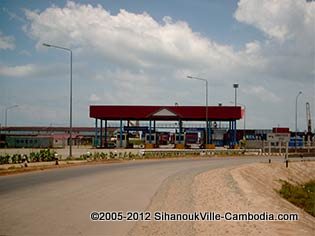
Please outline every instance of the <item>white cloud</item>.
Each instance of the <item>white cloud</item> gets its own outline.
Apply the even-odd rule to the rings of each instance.
[[[235,18],[239,21],[252,25],[264,32],[271,38],[283,41],[294,38],[299,38],[301,33],[304,34],[308,32],[314,32],[315,3],[307,3],[306,0],[283,0],[279,1],[275,0],[239,0],[237,11],[235,13]]]
[[[67,73],[66,70],[65,65],[56,64],[48,65],[32,64],[28,64],[13,66],[9,66],[1,64],[0,65],[0,76],[6,77],[25,78],[45,78],[53,76],[63,75]]]
[[[15,13],[11,11],[7,8],[3,7],[2,10],[4,12],[10,17],[10,20],[14,20],[13,19],[20,22],[25,23],[26,23],[26,20],[20,16]]]
[[[242,92],[251,96],[252,97],[256,97],[260,100],[264,102],[279,103],[281,100],[281,98],[277,96],[277,95],[272,92],[261,86],[251,86],[245,90],[242,90]]]
[[[100,97],[99,97],[95,94],[91,94],[89,98],[89,101],[94,102],[99,102],[101,100]]]
[[[259,42],[257,41],[252,41],[254,42],[250,42],[246,44],[246,46],[245,53],[250,54],[259,52],[259,54],[261,50],[261,46]]]
[[[45,126],[60,124],[64,124],[68,123],[66,122],[68,118],[68,112],[57,106],[52,109],[49,107],[43,105],[23,103],[19,105],[19,115],[24,117],[24,118],[27,122],[28,123],[32,123],[39,125],[47,125]],[[19,121],[15,121],[16,124]]]
[[[46,53],[40,44],[44,42],[72,48],[74,57],[74,94],[81,105],[88,107],[89,102],[109,104],[171,104],[196,105],[204,101],[203,84],[186,79],[187,74],[209,79],[209,99],[212,106],[222,101],[225,105],[234,98],[232,84],[237,81],[240,85],[239,102],[246,104],[251,117],[274,114],[273,120],[290,120],[286,113],[278,113],[280,107],[290,112],[292,102],[287,102],[297,90],[303,90],[305,97],[314,95],[311,85],[314,77],[314,3],[308,4],[303,0],[280,1],[262,0],[240,1],[235,13],[235,19],[256,28],[266,36],[262,39],[251,38],[238,51],[231,45],[226,45],[193,31],[187,22],[173,20],[167,16],[160,20],[154,19],[147,13],[138,14],[122,10],[113,15],[103,7],[69,2],[63,7],[52,6],[42,11],[26,11],[27,24],[24,28],[29,37],[35,40],[40,55]],[[44,67],[34,64],[16,66],[0,66],[0,75],[10,77],[53,76],[57,78],[56,73],[61,73],[63,77],[68,75],[67,63],[61,72],[59,67]],[[267,122],[276,122],[261,118],[259,124],[268,128]],[[83,107],[80,112],[85,112]]]
[[[314,76],[315,56],[315,2],[308,3],[304,0],[283,0],[279,1],[273,0],[240,0],[234,16],[239,21],[250,25],[260,30],[267,36],[267,40],[261,43],[258,54],[263,58],[265,63],[263,73],[267,76],[285,80],[301,80],[305,82],[310,82]],[[256,50],[257,46],[247,44],[246,51]]]
[[[41,12],[35,11],[26,11],[26,17],[29,22],[25,29],[29,36],[36,40],[38,50],[44,42],[72,48],[74,52],[74,60],[80,60],[88,64],[89,73],[88,78],[95,80],[93,84],[98,84],[102,81],[106,82],[106,88],[110,88],[104,96],[97,92],[104,102],[117,103],[143,103],[150,104],[169,103],[174,104],[173,100],[183,103],[195,104],[199,97],[179,96],[193,90],[186,88],[193,84],[186,78],[187,74],[211,78],[212,84],[231,84],[235,78],[245,78],[244,74],[263,69],[266,63],[262,56],[260,43],[256,41],[251,42],[242,50],[237,51],[230,45],[225,45],[205,37],[198,33],[193,31],[187,23],[182,21],[175,21],[170,17],[164,17],[161,22],[154,19],[147,13],[137,14],[121,10],[115,16],[101,6],[86,5],[69,2],[62,8],[53,6]],[[221,97],[225,97],[225,93],[220,93]],[[192,86],[199,88],[197,83]]]
[[[21,50],[19,53],[20,55],[25,56],[31,56],[31,53],[29,51],[25,50]]]
[[[27,65],[17,66],[10,66],[0,65],[0,74],[1,76],[16,77],[27,77],[36,74],[36,70],[37,72],[39,69],[36,65],[28,64]]]
[[[116,65],[127,66],[137,68],[148,68],[157,67],[162,69],[172,67],[191,68],[198,70],[206,67],[211,68],[215,67],[221,70],[225,70],[226,66],[232,67],[243,66],[255,56],[252,52],[250,56],[246,54],[241,55],[228,45],[223,45],[208,39],[197,33],[193,32],[186,22],[179,21],[173,22],[170,17],[164,17],[163,22],[159,23],[146,13],[136,14],[122,10],[116,15],[112,15],[100,5],[96,7],[68,2],[65,8],[51,7],[42,12],[26,11],[26,16],[30,23],[26,28],[26,30],[30,36],[37,40],[37,47],[39,48],[43,42],[51,42],[76,49],[83,54],[97,55],[109,60]],[[259,62],[257,58],[250,66],[259,66]]]
[[[4,35],[0,30],[0,50],[4,50],[8,49],[12,50],[15,49],[15,40],[13,36],[8,36]]]

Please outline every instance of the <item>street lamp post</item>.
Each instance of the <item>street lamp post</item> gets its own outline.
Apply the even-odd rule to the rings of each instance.
[[[246,130],[246,112],[247,110],[245,105],[243,104],[238,103],[244,107],[244,127],[243,136],[243,140],[246,140],[246,132],[245,134]]]
[[[298,120],[297,115],[298,111],[297,113],[298,105],[298,98],[302,93],[302,91],[299,91],[296,97],[295,112],[295,152],[297,152],[297,118]]]
[[[206,96],[205,100],[206,108],[206,144],[210,143],[209,142],[209,138],[208,135],[209,137],[208,130],[208,80],[206,79],[190,76],[187,76],[187,78],[192,79],[203,81],[205,82],[206,88],[206,93],[205,97]]]
[[[69,133],[70,137],[69,144],[69,157],[72,157],[72,50],[69,48],[62,47],[45,43],[43,43],[43,46],[56,48],[59,49],[64,50],[70,52],[70,115],[69,120],[70,126]]]
[[[235,90],[235,106],[237,106],[237,89],[239,86],[240,85],[236,83],[234,84],[233,85],[233,86]]]
[[[8,113],[7,115],[8,111],[8,110],[18,107],[18,105],[14,105],[12,106],[6,107],[5,110],[5,128],[7,128],[7,122],[8,124],[7,119]]]
[[[246,112],[247,108],[246,110],[246,105],[245,105],[241,103],[238,103],[236,104],[240,105],[244,107],[244,121],[243,136],[244,141],[246,138],[245,129],[246,131]],[[229,102],[233,104],[233,102],[231,101]]]
[[[234,82],[233,87],[235,90],[235,108],[237,105],[237,89],[239,86],[239,84],[235,83]],[[237,122],[235,119],[235,128],[234,126],[235,130],[233,131],[234,141],[235,142],[236,142],[237,136]]]

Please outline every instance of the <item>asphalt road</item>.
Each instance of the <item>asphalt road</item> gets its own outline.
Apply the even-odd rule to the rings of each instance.
[[[144,211],[149,205],[162,183],[170,177],[184,173],[192,173],[190,179],[195,174],[212,169],[248,163],[266,161],[264,158],[213,158],[201,160],[186,159],[180,160],[136,161],[114,164],[102,164],[50,170],[0,177],[0,235],[126,235],[136,222],[94,222],[89,219],[91,211]]]

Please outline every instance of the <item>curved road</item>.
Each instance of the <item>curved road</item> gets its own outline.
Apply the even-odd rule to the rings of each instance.
[[[198,173],[212,169],[261,161],[262,158],[213,158],[207,159],[157,160],[137,161],[115,164],[101,164],[59,169],[0,177],[0,235],[126,235],[136,223],[134,222],[92,222],[89,218],[91,211],[144,211],[149,205],[151,200],[163,182],[169,177],[185,173],[193,173],[191,178]]]

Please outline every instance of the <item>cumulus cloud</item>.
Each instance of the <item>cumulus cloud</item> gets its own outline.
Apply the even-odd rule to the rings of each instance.
[[[20,65],[14,66],[9,66],[1,64],[0,65],[0,76],[6,77],[25,78],[33,78],[46,77],[57,76],[61,74],[65,74],[66,73],[66,69],[64,65],[55,64],[51,65],[29,64]]]
[[[18,21],[22,23],[26,23],[26,20],[20,16],[15,13],[11,11],[7,8],[3,7],[2,10],[4,12],[10,17],[10,20],[14,20]]]
[[[238,21],[248,24],[262,31],[268,38],[261,46],[260,51],[261,56],[266,60],[264,74],[282,79],[289,79],[294,80],[299,79],[310,82],[314,76],[315,56],[315,2],[308,2],[304,0],[284,0],[280,1],[270,0],[240,0],[234,16]],[[249,50],[248,46],[252,49],[257,48],[249,44],[246,49]]]
[[[68,112],[60,107],[56,106],[52,110],[51,107],[44,106],[37,104],[31,103],[33,104],[24,103],[23,101],[23,103],[19,105],[19,114],[23,114],[27,123],[31,123],[31,124],[35,122],[36,125],[45,125],[47,126],[52,125],[56,126],[56,124],[65,125],[66,125],[66,121],[68,117]],[[20,124],[23,125],[25,124]]]
[[[251,97],[256,97],[262,101],[264,102],[268,102],[277,103],[281,101],[281,98],[280,98],[275,94],[264,87],[262,86],[250,86],[247,90],[243,90],[241,91],[247,94],[253,96]]]
[[[163,68],[173,67],[192,68],[196,70],[207,67],[226,68],[224,67],[249,66],[245,64],[255,56],[253,51],[250,55],[244,54],[241,55],[230,46],[220,44],[202,36],[198,33],[193,32],[187,23],[182,21],[178,21],[174,22],[170,17],[164,17],[163,22],[159,22],[154,19],[147,13],[137,14],[131,13],[125,10],[121,10],[117,15],[112,15],[100,5],[94,7],[90,5],[83,5],[72,2],[68,2],[64,8],[55,7],[51,7],[40,13],[33,11],[26,11],[26,16],[30,23],[26,26],[26,30],[30,36],[37,40],[37,48],[44,42],[52,42],[74,48],[83,53],[93,53],[94,56],[99,55],[106,59],[110,58],[111,62],[117,64],[125,66],[148,68],[156,67]],[[260,61],[257,59],[251,63],[251,66],[258,66]]]
[[[89,101],[94,102],[99,102],[101,100],[97,95],[93,93],[93,94],[90,95],[89,100]]]
[[[25,30],[31,37],[37,41],[37,48],[42,48],[41,44],[45,42],[73,48],[76,56],[103,61],[107,66],[111,66],[122,71],[127,70],[135,71],[144,70],[147,74],[166,73],[174,75],[180,71],[189,71],[193,74],[201,75],[203,74],[217,81],[231,82],[231,77],[235,80],[249,76],[257,79],[261,76],[295,80],[297,76],[303,80],[308,80],[314,73],[314,46],[313,42],[315,33],[314,20],[315,11],[314,4],[307,3],[303,0],[294,1],[290,0],[279,1],[267,0],[257,0],[249,1],[241,0],[235,13],[235,18],[239,21],[253,26],[265,33],[269,39],[265,41],[250,40],[241,50],[236,50],[230,45],[222,44],[193,31],[187,23],[182,21],[173,21],[171,17],[166,17],[160,22],[152,18],[148,13],[136,14],[121,9],[116,15],[112,14],[100,5],[79,4],[69,1],[64,8],[53,6],[41,12],[26,10],[26,18],[30,24],[25,25]]]
[[[271,38],[283,41],[294,38],[299,38],[301,34],[314,32],[314,27],[315,3],[309,3],[304,0],[284,0],[280,1],[272,0],[240,0],[238,3],[238,7],[234,17],[239,21],[252,25],[264,32]]]
[[[31,56],[31,53],[29,51],[25,50],[21,50],[19,53],[20,55],[25,56]]]
[[[0,50],[4,50],[8,49],[12,50],[15,49],[15,40],[13,36],[8,36],[4,35],[0,30]]]
[[[14,77],[25,77],[36,74],[37,69],[38,70],[36,65],[28,64],[29,65],[15,66],[10,66],[0,65],[0,74],[1,76]]]
[[[268,105],[269,112],[279,111],[279,106],[289,109],[287,100],[291,99],[296,89],[306,91],[314,79],[314,37],[315,33],[314,20],[315,16],[314,3],[308,3],[304,0],[285,0],[281,1],[267,0],[240,0],[234,16],[236,20],[258,29],[265,37],[251,38],[238,49],[230,45],[223,44],[193,30],[188,23],[166,16],[162,19],[155,19],[148,13],[133,13],[123,9],[114,15],[102,6],[69,2],[63,7],[53,5],[41,11],[25,10],[27,24],[23,27],[26,34],[35,41],[39,53],[45,53],[41,43],[48,43],[73,48],[74,62],[81,65],[74,67],[74,90],[78,94],[83,94],[87,107],[89,102],[101,102],[107,104],[174,104],[175,100],[181,104],[200,104],[204,97],[202,84],[186,79],[187,74],[209,79],[210,99],[216,105],[218,101],[227,104],[233,97],[232,83],[239,82],[241,91],[239,101],[245,104],[254,117],[259,117]],[[17,66],[0,66],[0,75],[10,77],[25,77],[61,73],[58,69],[42,69],[40,65],[28,64]],[[286,114],[277,113],[276,119],[288,119]],[[283,91],[283,84],[289,82],[291,87]],[[313,94],[313,90],[303,94]],[[69,72],[64,70],[64,74]]]

